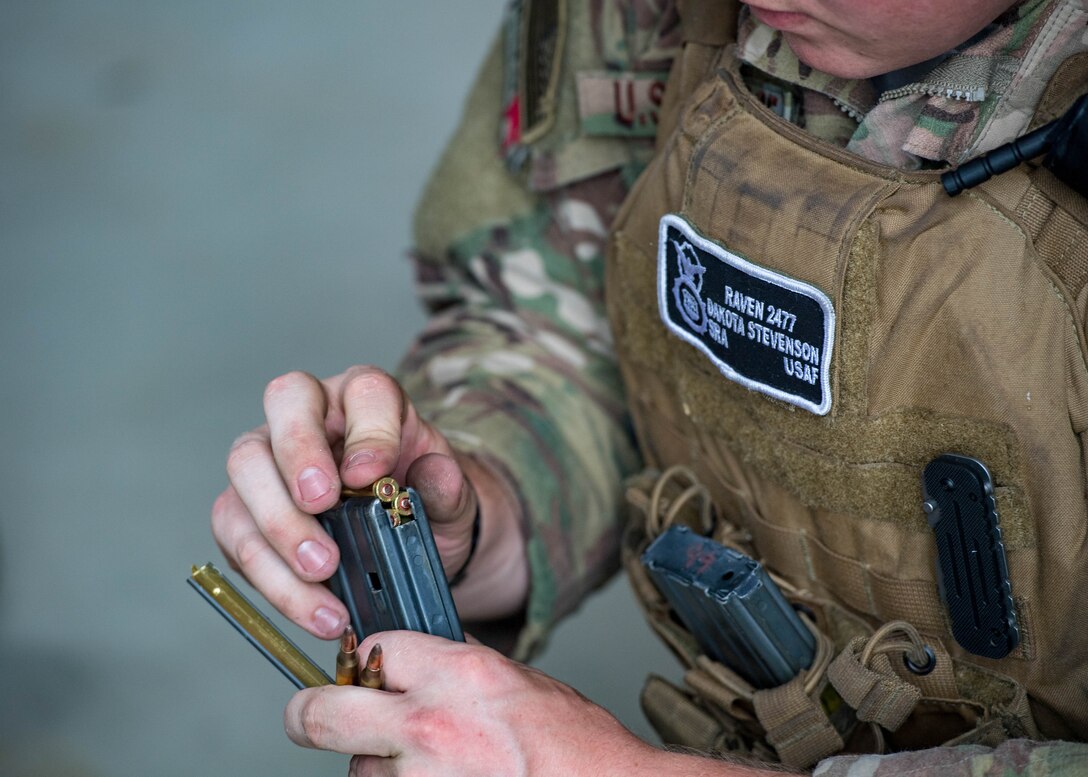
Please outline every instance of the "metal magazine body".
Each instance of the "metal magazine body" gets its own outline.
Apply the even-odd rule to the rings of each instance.
[[[336,575],[330,581],[331,590],[346,604],[354,628],[360,637],[380,631],[403,629],[441,636],[463,642],[464,636],[421,500],[413,489],[407,489],[412,508],[410,516],[389,509],[376,497],[351,497],[318,518],[339,546],[341,559]]]
[[[815,638],[759,563],[754,559],[680,526],[673,526],[660,535],[642,555],[643,564],[677,616],[694,636],[707,654],[734,670],[757,688],[770,688],[787,682],[812,663],[816,647]]]

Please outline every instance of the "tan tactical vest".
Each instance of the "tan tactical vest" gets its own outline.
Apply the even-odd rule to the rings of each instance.
[[[639,514],[627,539],[626,563],[652,623],[690,667],[681,692],[652,677],[643,703],[666,739],[694,746],[747,750],[804,766],[841,749],[918,748],[951,741],[996,743],[1009,735],[1088,740],[1088,512],[1083,441],[1088,422],[1088,367],[1084,329],[1088,267],[1088,205],[1040,167],[1024,165],[954,199],[945,195],[936,172],[907,173],[872,163],[815,139],[767,110],[743,86],[726,16],[693,23],[689,8],[687,43],[672,72],[658,155],[636,186],[616,221],[607,272],[608,305],[637,434],[648,465],[660,471],[678,463],[691,468],[717,510],[715,535],[761,559],[782,581],[791,599],[808,607],[826,638],[818,666],[866,725],[845,732],[828,723],[824,679],[756,693],[726,669],[700,655],[641,571],[637,557],[670,505],[682,516],[682,502],[700,493],[688,478],[652,493],[647,481],[635,481],[628,493]],[[935,539],[922,508],[921,473],[928,461],[949,451],[977,458],[992,472],[1021,639],[1017,649],[1000,661],[975,656],[956,644],[937,586]],[[752,272],[794,281],[814,301],[808,330],[827,334],[818,356],[782,339],[786,323],[747,298],[730,298],[733,330],[717,309],[719,328],[736,338],[758,339],[779,358],[796,347],[795,365],[823,368],[798,377],[807,393],[727,376],[705,351],[670,332],[661,312],[676,280],[659,267],[659,240],[664,216],[717,251],[727,251]],[[938,654],[936,671],[914,676],[893,653],[866,647],[881,623],[909,623]],[[702,294],[726,309],[720,291]],[[700,13],[717,16],[710,2]]]

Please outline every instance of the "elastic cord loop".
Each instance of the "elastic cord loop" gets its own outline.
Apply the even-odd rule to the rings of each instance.
[[[469,552],[465,560],[460,568],[450,579],[448,583],[450,587],[454,587],[461,583],[466,577],[466,571],[476,552],[478,546],[481,526],[481,515],[479,501],[477,498],[476,512],[474,517],[471,535]]]

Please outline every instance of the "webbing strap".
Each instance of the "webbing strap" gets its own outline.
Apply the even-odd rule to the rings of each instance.
[[[757,718],[766,732],[766,739],[775,749],[783,764],[796,767],[807,767],[842,750],[844,743],[818,702],[804,693],[805,673],[801,673],[788,683],[774,688],[757,691],[752,698]]]
[[[933,668],[928,674],[912,676],[911,681],[918,686],[924,698],[937,699],[958,699],[960,695],[958,687],[956,683],[953,660],[941,641],[931,636],[927,636],[927,645],[934,654],[935,660]]]
[[[859,720],[875,723],[890,731],[895,731],[905,722],[921,698],[921,691],[915,686],[897,676],[892,669],[887,655],[883,654],[874,657],[868,666],[862,663],[861,654],[868,638],[854,638],[832,663],[828,670],[828,678],[845,702],[855,709]]]
[[[842,602],[854,610],[886,621],[894,617],[909,621],[924,633],[944,633],[947,629],[936,584],[932,581],[899,579],[882,575],[855,559],[837,553],[819,540],[803,530],[776,526],[757,516],[748,524],[754,536],[754,543],[761,551],[767,566],[796,580],[813,580],[833,589]]]
[[[1031,173],[1032,185],[1014,209],[1028,229],[1037,251],[1076,298],[1088,282],[1088,202],[1059,181],[1046,169],[1036,169]],[[1034,129],[1063,115],[1080,96],[1088,93],[1088,52],[1080,52],[1062,61],[1048,82],[1029,125],[1029,129]]]

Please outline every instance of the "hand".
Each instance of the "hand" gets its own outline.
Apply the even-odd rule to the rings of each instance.
[[[265,388],[264,403],[267,424],[237,438],[226,461],[230,485],[217,499],[212,510],[212,532],[227,561],[285,615],[320,638],[337,638],[349,620],[345,607],[320,583],[334,574],[339,560],[337,547],[313,516],[337,504],[342,485],[359,489],[388,474],[416,488],[423,499],[447,573],[455,572],[467,557],[478,499],[484,524],[471,571],[456,602],[465,620],[507,616],[522,606],[528,587],[528,572],[517,524],[516,502],[493,473],[472,458],[456,453],[442,434],[421,419],[399,385],[388,375],[375,367],[355,367],[324,381],[296,371],[275,379]],[[501,586],[487,585],[492,577],[505,579]]]
[[[296,744],[354,755],[349,773],[357,777],[373,775],[445,775],[497,775],[502,777],[540,775],[633,775],[665,754],[640,741],[603,709],[543,673],[507,659],[487,647],[457,643],[427,635],[401,631],[370,635],[358,649],[363,661],[376,641],[382,643],[386,691],[346,686],[328,686],[301,691],[292,698],[285,711],[285,731]]]

